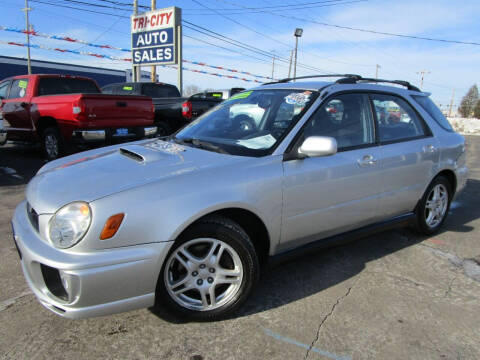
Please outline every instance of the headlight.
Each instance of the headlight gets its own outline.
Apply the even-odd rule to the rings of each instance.
[[[55,247],[64,249],[72,247],[80,241],[85,235],[89,228],[91,221],[91,211],[89,205],[84,202],[73,202],[59,209],[52,218],[49,223],[49,238]]]

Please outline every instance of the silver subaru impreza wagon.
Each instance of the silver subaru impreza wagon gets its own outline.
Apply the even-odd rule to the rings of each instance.
[[[144,307],[165,307],[181,316],[196,319],[215,319],[233,314],[249,296],[264,265],[302,253],[306,253],[393,226],[414,226],[421,234],[432,234],[439,230],[448,213],[450,202],[465,185],[467,176],[465,139],[455,132],[427,94],[407,82],[363,78],[357,75],[342,75],[334,82],[283,80],[239,93],[209,111],[170,137],[117,145],[85,152],[47,163],[28,184],[25,200],[16,209],[11,223],[26,281],[42,305],[61,316],[79,318],[103,315]]]

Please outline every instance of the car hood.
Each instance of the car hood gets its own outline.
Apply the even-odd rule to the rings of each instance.
[[[44,166],[30,182],[27,188],[27,200],[38,214],[50,214],[56,212],[60,207],[73,201],[85,201],[90,202],[113,194],[167,178],[182,174],[191,173],[193,177],[196,172],[209,168],[215,168],[226,164],[231,165],[247,158],[242,157],[216,153],[160,140],[149,140],[135,143],[119,145],[78,154],[55,161]]]

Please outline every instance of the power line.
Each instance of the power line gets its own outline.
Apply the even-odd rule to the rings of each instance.
[[[474,42],[468,42],[464,41],[433,38],[402,34],[385,32],[373,30],[352,27],[333,24],[312,20],[304,19],[289,15],[278,14],[274,12],[267,10],[258,10],[261,12],[266,13],[285,18],[298,20],[300,21],[314,23],[319,25],[349,30],[375,34],[380,35],[392,36],[396,37],[413,39],[430,41],[471,45],[480,46],[480,43]],[[217,1],[240,7],[245,9],[246,7],[241,5],[232,3],[226,0],[215,0]]]
[[[322,5],[304,6],[300,6],[300,4],[294,5],[295,4],[279,6],[269,10],[271,11],[278,11],[299,10],[316,8],[336,6],[368,1],[370,0],[353,0],[349,1],[343,0],[335,0],[338,1],[343,1],[329,4]],[[230,15],[242,14],[257,13],[262,13],[270,7],[266,7],[264,8],[254,8],[234,9],[222,9],[220,10],[216,9],[217,14]],[[195,15],[215,15],[210,13],[195,13]],[[202,9],[188,9],[191,11],[202,11]],[[248,11],[247,9],[252,9]]]
[[[195,0],[191,0],[195,3],[209,10],[213,11],[217,14],[238,25],[251,31],[264,37],[274,41],[290,48],[290,45],[273,38],[273,37],[269,36],[254,29],[235,20],[223,14],[222,14],[214,9],[210,8],[199,1]]]

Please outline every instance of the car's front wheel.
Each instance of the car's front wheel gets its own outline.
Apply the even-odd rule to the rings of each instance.
[[[446,219],[450,205],[452,194],[451,186],[448,180],[442,176],[437,176],[432,182],[427,189],[423,197],[419,203],[416,210],[416,227],[419,232],[425,235],[430,235],[436,233]]]
[[[157,303],[160,307],[163,303],[178,314],[188,318],[213,320],[224,317],[238,309],[247,298],[259,276],[259,266],[254,247],[245,231],[236,223],[228,218],[217,216],[212,216],[204,219],[193,225],[182,234],[170,251],[165,260],[157,285]]]

